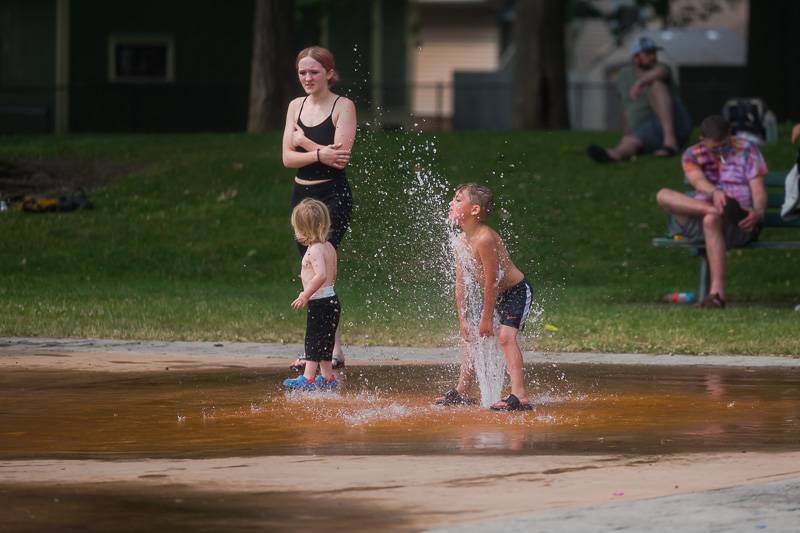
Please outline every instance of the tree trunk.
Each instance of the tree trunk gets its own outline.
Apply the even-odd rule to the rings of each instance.
[[[566,87],[565,31],[566,19],[566,3],[561,0],[519,0],[516,4],[516,12],[514,24],[515,62],[513,90],[514,118],[516,129],[553,129],[569,127]]]
[[[797,43],[797,29],[800,25],[800,4],[795,0],[774,0],[768,3],[750,0],[749,7],[747,78],[749,96],[763,98],[770,109],[774,111],[779,121],[791,120],[796,121],[800,120],[800,62],[800,47]]]
[[[295,4],[294,0],[255,0],[255,7],[251,72],[250,96],[247,131],[253,133],[282,128],[287,106],[293,95],[297,83],[294,65],[293,30]]]

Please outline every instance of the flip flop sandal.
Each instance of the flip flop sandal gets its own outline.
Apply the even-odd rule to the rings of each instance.
[[[491,410],[504,411],[532,410],[530,403],[523,403],[513,394],[509,394],[508,397],[497,402],[490,406]]]
[[[672,157],[678,154],[678,149],[669,146],[663,145],[655,150],[653,155],[656,157]],[[660,153],[654,153],[656,152],[662,152]]]
[[[293,363],[290,365],[290,369],[295,372],[305,372],[305,360],[306,362],[305,354],[302,354],[297,357],[298,363]]]
[[[598,163],[604,163],[615,162],[616,160],[612,158],[606,150],[600,146],[592,144],[587,149],[587,155],[593,160]]]
[[[708,294],[700,303],[699,305],[704,308],[721,309],[725,308],[725,302],[718,293]]]
[[[472,405],[477,403],[477,400],[461,396],[455,389],[450,389],[443,395],[434,399],[434,404],[446,406],[457,405]]]
[[[332,357],[332,369],[335,370],[339,370],[344,368],[345,366],[345,360],[334,357],[333,359]]]

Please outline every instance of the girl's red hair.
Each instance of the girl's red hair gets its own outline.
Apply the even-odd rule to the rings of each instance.
[[[332,84],[339,81],[339,75],[335,68],[335,59],[332,53],[326,48],[319,46],[312,46],[304,49],[299,52],[296,59],[296,69],[298,66],[300,60],[306,57],[310,57],[320,63],[326,71],[333,71],[333,75],[329,82]]]

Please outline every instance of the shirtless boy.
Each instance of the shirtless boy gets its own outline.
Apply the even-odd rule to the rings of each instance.
[[[523,379],[523,358],[518,342],[518,334],[523,329],[532,304],[532,289],[524,275],[511,261],[506,246],[498,234],[485,223],[493,208],[492,192],[486,187],[472,183],[458,186],[450,204],[449,218],[464,231],[460,237],[468,252],[466,259],[456,256],[456,304],[462,338],[468,343],[476,341],[474,327],[468,323],[465,306],[465,272],[472,272],[476,281],[483,288],[483,302],[477,332],[478,337],[496,337],[498,344],[503,351],[511,381],[511,394],[491,406],[495,410],[530,410],[531,406],[525,391]],[[436,404],[447,405],[473,403],[467,395],[467,389],[474,379],[474,371],[469,357],[465,354],[457,386],[435,400]],[[499,318],[499,326],[495,330],[494,321],[495,312]]]

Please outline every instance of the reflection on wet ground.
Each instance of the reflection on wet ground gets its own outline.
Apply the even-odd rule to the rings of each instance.
[[[0,486],[0,498],[5,502],[0,508],[0,521],[5,531],[70,531],[93,532],[124,531],[189,531],[193,532],[252,531],[288,532],[302,530],[327,532],[342,531],[375,531],[389,527],[394,531],[412,531],[409,518],[400,512],[384,509],[376,514],[374,506],[361,503],[352,498],[335,500],[306,492],[284,492],[234,493],[201,491],[179,486],[160,487],[118,483],[49,486],[29,485]]]
[[[284,393],[279,384],[287,373],[279,369],[238,369],[200,372],[120,373],[8,371],[0,375],[0,459],[30,458],[195,457],[289,454],[366,454],[521,453],[537,454],[614,453],[640,454],[745,450],[800,450],[800,368],[758,369],[715,367],[670,367],[598,365],[539,365],[526,367],[529,395],[536,409],[522,413],[498,413],[475,407],[444,408],[431,405],[431,398],[452,385],[457,371],[450,366],[396,365],[349,368],[344,389],[335,393]]]

